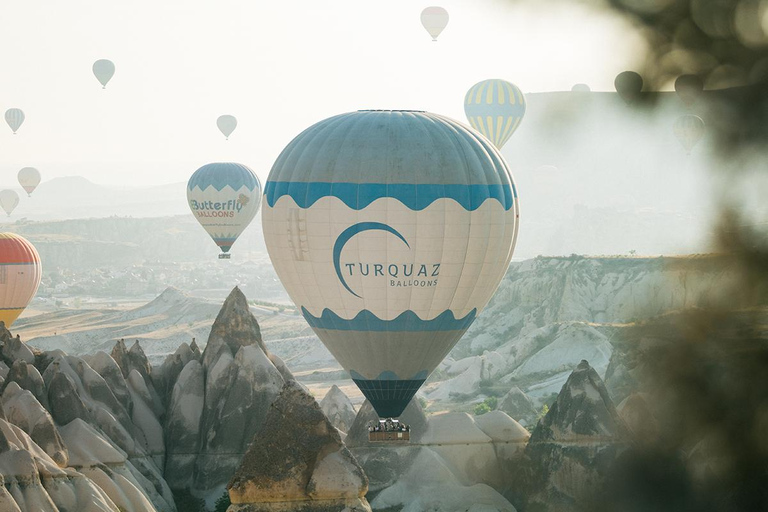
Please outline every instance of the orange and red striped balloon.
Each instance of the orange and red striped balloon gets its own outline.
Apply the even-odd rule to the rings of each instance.
[[[4,321],[6,327],[10,327],[23,311],[34,296],[41,281],[42,269],[40,258],[34,246],[24,238],[13,233],[0,233],[0,321]]]

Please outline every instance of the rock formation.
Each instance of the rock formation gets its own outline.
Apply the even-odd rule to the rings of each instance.
[[[500,494],[488,485],[480,484],[469,486],[463,485],[440,456],[429,448],[415,448],[416,457],[408,469],[401,478],[378,494],[371,503],[374,509],[400,510],[404,512],[437,511],[472,511],[495,512],[515,512],[515,507]]]
[[[357,414],[352,403],[347,396],[339,387],[334,384],[328,391],[321,401],[319,405],[331,423],[338,429],[345,433],[348,432],[354,421]]]
[[[328,420],[313,397],[296,381],[288,381],[271,407],[265,420],[228,487],[231,503],[230,512],[242,512],[300,510],[304,512],[359,511],[371,511],[365,496],[368,489],[367,478],[355,458],[344,445],[337,430]]]
[[[164,431],[165,435],[167,455],[165,470],[166,479],[171,487],[175,489],[183,489],[191,486],[195,468],[196,456],[200,442],[200,424],[204,405],[205,379],[203,368],[197,360],[190,360],[183,369],[175,383],[171,397]]]
[[[586,361],[582,361],[571,374],[546,416],[538,423],[525,450],[525,458],[518,466],[516,486],[512,493],[517,501],[524,500],[529,507],[538,506],[554,512],[576,510],[588,506],[596,497],[595,492],[600,489],[617,455],[627,446],[628,432],[615,407],[604,384],[597,373]]]
[[[501,400],[498,405],[498,410],[503,411],[518,422],[524,427],[532,427],[536,424],[538,413],[531,399],[518,387],[514,385]]]
[[[265,351],[258,323],[251,313],[245,295],[236,287],[227,298],[211,329],[211,333],[202,358],[202,368],[205,373],[204,403],[200,423],[200,449],[196,459],[193,486],[200,492],[212,491],[221,487],[228,481],[240,462],[255,434],[264,422],[270,406],[280,392],[285,381],[283,374],[277,369]]]

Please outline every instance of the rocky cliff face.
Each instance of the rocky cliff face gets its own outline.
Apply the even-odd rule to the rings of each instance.
[[[264,422],[228,487],[232,504],[228,512],[243,512],[299,510],[303,512],[370,511],[365,495],[368,489],[368,482],[363,470],[341,440],[338,431],[328,420],[313,397],[296,381],[288,381],[271,407]]]
[[[658,258],[589,258],[575,256],[567,258],[538,258],[512,264],[489,304],[450,354],[454,363],[447,366],[444,376],[436,382],[435,378],[426,390],[428,399],[444,402],[463,400],[482,393],[481,384],[500,383],[502,388],[518,387],[533,400],[537,409],[562,387],[572,370],[585,358],[602,378],[607,372],[618,334],[616,326],[707,303],[716,292],[732,280],[733,275],[722,260],[714,256]]]

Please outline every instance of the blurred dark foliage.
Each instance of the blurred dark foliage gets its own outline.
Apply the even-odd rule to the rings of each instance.
[[[641,389],[649,393],[659,419],[659,434],[652,440],[637,441],[619,457],[593,510],[617,511],[768,511],[768,239],[765,224],[751,223],[742,217],[738,194],[716,206],[722,210],[719,225],[715,226],[715,250],[723,254],[723,271],[733,273],[733,286],[713,291],[708,306],[651,323],[642,335],[658,342],[642,353]],[[714,133],[721,161],[741,161],[740,155],[767,154],[768,144],[768,0],[609,0],[610,7],[636,23],[648,41],[649,52],[641,73],[645,82],[645,91],[660,90],[684,74],[698,75],[704,82],[708,129]],[[735,172],[739,165],[721,165],[722,172]],[[768,174],[768,163],[763,156],[761,170]],[[754,187],[766,187],[758,175]]]
[[[607,0],[610,7],[635,23],[648,43],[649,52],[642,70],[637,70],[643,77],[646,91],[657,91],[673,83],[680,75],[692,74],[702,78],[705,88],[704,97],[712,110],[708,118],[709,127],[716,131],[720,151],[724,153],[743,150],[747,146],[764,146],[768,140],[768,13],[768,3],[764,0]],[[653,94],[647,97],[652,105]]]
[[[713,289],[705,305],[648,321],[634,329],[624,344],[632,346],[638,389],[653,407],[653,436],[633,439],[616,460],[599,488],[584,491],[593,497],[583,509],[592,512],[741,512],[768,511],[768,223],[745,212],[743,193],[735,186],[712,200],[713,210],[720,212],[718,225],[713,226],[713,251],[718,253],[722,271],[732,277],[730,286]],[[717,155],[712,164],[727,184],[749,177],[748,189],[766,191],[763,215],[768,211],[768,61],[768,0],[583,0],[591,5],[612,10],[633,23],[647,41],[648,52],[640,69],[632,69],[643,77],[642,92],[638,98],[622,98],[636,108],[654,108],[676,80],[680,100],[689,107],[695,102],[716,144]],[[514,502],[519,510],[526,510],[526,496]],[[705,90],[697,97],[702,82]]]

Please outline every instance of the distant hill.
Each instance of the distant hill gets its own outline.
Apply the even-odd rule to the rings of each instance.
[[[17,186],[13,187],[19,193],[21,200],[11,219],[54,220],[109,217],[114,216],[150,217],[177,215],[188,213],[186,201],[186,186],[183,182],[151,187],[135,187],[117,188],[98,185],[81,176],[56,177],[46,181],[43,175],[43,180],[30,197]]]

